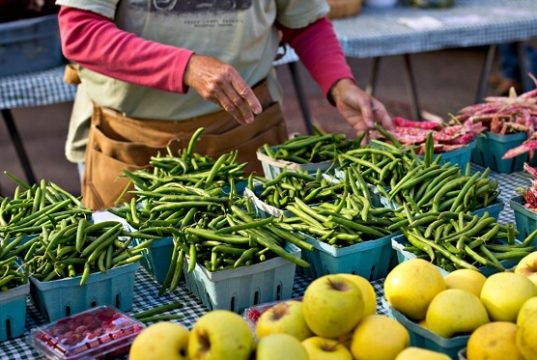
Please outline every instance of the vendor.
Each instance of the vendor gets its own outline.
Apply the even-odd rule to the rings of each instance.
[[[67,58],[80,65],[79,75],[81,80],[74,106],[66,147],[67,158],[72,162],[85,164],[82,190],[85,206],[96,209],[112,206],[127,182],[119,176],[124,169],[136,169],[147,165],[151,156],[170,147],[176,149],[185,146],[192,133],[201,126],[206,129],[196,150],[214,156],[238,148],[240,161],[248,161],[250,170],[258,170],[259,164],[255,157],[256,150],[265,143],[278,145],[288,137],[280,105],[282,95],[272,66],[281,40],[291,45],[324,93],[344,117],[356,130],[363,131],[378,121],[390,127],[391,121],[383,105],[358,88],[331,25],[326,16],[329,9],[324,0],[57,0],[61,7],[59,19],[63,51]]]

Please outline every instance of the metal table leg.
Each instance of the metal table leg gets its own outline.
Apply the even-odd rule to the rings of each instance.
[[[21,165],[25,174],[27,181],[31,184],[37,183],[29,160],[22,141],[12,115],[11,111],[8,109],[2,109],[1,113],[4,119],[9,135],[14,146]]]
[[[403,55],[405,70],[405,74],[407,81],[407,86],[409,94],[411,98],[411,112],[412,116],[415,120],[419,120],[422,118],[421,113],[418,96],[414,73],[412,68],[411,59],[409,54]]]
[[[313,129],[311,117],[310,112],[308,105],[306,96],[303,90],[302,84],[296,61],[288,63],[289,70],[291,74],[293,84],[297,97],[298,102],[302,113],[306,128],[308,134],[313,134]]]
[[[475,103],[481,103],[485,96],[487,88],[487,83],[491,73],[496,51],[497,46],[494,44],[489,45],[481,71],[478,86],[477,95],[476,93]]]
[[[367,85],[366,86],[366,91],[369,95],[374,96],[376,88],[378,77],[379,68],[381,60],[381,57],[374,57],[373,60],[372,68],[370,74]]]
[[[523,41],[517,43],[517,47],[518,59],[520,74],[520,78],[522,86],[522,90],[525,92],[530,90],[532,86],[531,80],[528,75],[529,71],[529,66],[525,51],[525,47],[526,43]]]

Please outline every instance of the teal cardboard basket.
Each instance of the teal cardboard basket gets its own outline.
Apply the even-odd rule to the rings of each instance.
[[[142,260],[142,264],[147,271],[152,275],[159,284],[163,283],[168,272],[171,261],[174,246],[173,243],[173,237],[169,236],[161,239],[155,240],[149,246]]]
[[[105,273],[98,272],[90,274],[85,285],[80,287],[80,276],[64,279],[43,282],[31,277],[31,294],[40,311],[52,321],[98,306],[107,305],[113,306],[123,311],[129,311],[132,307],[135,275],[140,263],[134,263],[110,269]]]
[[[211,272],[201,265],[197,263],[193,272],[187,272],[189,258],[184,265],[184,272],[187,288],[206,306],[210,309],[221,309],[233,311],[239,313],[247,308],[258,304],[291,298],[295,274],[296,265],[280,257],[277,257],[249,266],[244,266],[233,269]],[[292,256],[301,257],[301,249],[291,244],[287,244],[285,248]]]
[[[473,141],[464,146],[454,150],[442,153],[436,154],[435,153],[434,158],[441,157],[439,164],[449,163],[453,165],[458,165],[461,169],[465,169],[467,165],[471,160],[473,150],[475,149],[477,144],[477,140],[473,140]],[[419,156],[422,158],[424,156]]]
[[[526,140],[526,133],[517,133],[505,135],[496,134],[491,132],[488,132],[477,137],[477,145],[472,154],[472,162],[490,168],[495,171],[502,173],[510,173],[520,171],[523,169],[523,164],[528,160],[528,154],[523,154],[512,159],[503,160],[502,157],[507,151],[520,145]]]
[[[516,227],[519,234],[519,239],[522,240],[534,231],[537,227],[537,212],[529,209],[524,206],[525,201],[521,195],[510,200],[510,206],[514,212]],[[529,244],[537,249],[537,237]]]
[[[405,246],[409,245],[409,243],[404,235],[399,235],[392,238],[391,242],[392,248],[396,251],[397,255],[398,263],[401,263],[405,261],[416,258],[416,255],[408,251],[404,250]],[[510,269],[517,265],[521,257],[516,259],[512,259],[502,260],[501,263],[505,269]],[[478,268],[481,273],[487,277],[495,273],[499,272],[499,270],[495,268],[491,267],[482,266]],[[438,267],[441,271],[443,275],[447,275],[448,271],[440,267]]]
[[[24,333],[26,317],[26,298],[30,291],[30,287],[29,282],[25,284],[9,290],[5,292],[0,292],[0,341],[3,341],[20,336]]]
[[[456,336],[452,338],[445,338],[438,335],[412,321],[388,304],[385,299],[382,299],[389,315],[403,325],[409,331],[411,346],[422,348],[446,354],[454,360],[458,360],[458,355],[461,350],[465,348],[469,339],[470,335]]]
[[[486,211],[492,218],[499,219],[499,216],[501,212],[504,208],[505,206],[503,201],[498,198],[494,203],[484,208],[478,209],[472,212],[473,215],[482,216],[483,216]]]
[[[359,275],[371,281],[385,277],[389,273],[393,251],[391,245],[391,239],[394,235],[392,234],[375,240],[369,240],[356,244],[339,248],[328,244],[306,235],[307,241],[314,246],[314,251],[303,251],[303,258],[311,264],[311,267],[303,269],[306,275],[315,277],[316,278],[328,274],[347,273]]]

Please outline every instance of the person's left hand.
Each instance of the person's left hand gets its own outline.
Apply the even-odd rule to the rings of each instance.
[[[362,132],[372,128],[375,122],[381,124],[384,128],[389,129],[393,128],[393,123],[384,106],[380,101],[372,97],[357,86],[353,80],[349,79],[340,79],[331,90],[331,94],[336,106],[340,113],[351,126],[357,131]]]

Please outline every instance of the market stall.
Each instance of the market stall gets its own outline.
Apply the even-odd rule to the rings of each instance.
[[[131,290],[128,289],[128,285],[123,291],[127,292],[132,291],[132,303],[128,301],[126,302],[122,301],[118,302],[117,298],[107,299],[98,299],[95,294],[90,296],[94,296],[97,300],[89,306],[107,304],[114,305],[125,310],[130,314],[135,314],[141,311],[150,310],[161,305],[180,304],[171,309],[163,319],[174,319],[174,321],[178,321],[188,327],[193,326],[197,319],[214,307],[217,308],[229,308],[229,302],[218,303],[219,296],[218,291],[214,298],[212,291],[207,287],[201,291],[199,289],[199,283],[197,290],[191,286],[193,285],[189,281],[190,276],[185,267],[185,273],[186,283],[183,281],[179,281],[179,278],[171,285],[167,279],[169,270],[170,262],[173,263],[170,259],[164,269],[160,274],[157,272],[158,262],[162,262],[163,258],[152,258],[148,255],[153,254],[155,256],[157,249],[149,247],[149,252],[136,252],[135,248],[145,249],[146,247],[143,241],[130,250],[134,251],[125,256],[121,255],[122,247],[121,243],[111,243],[110,247],[114,246],[118,246],[114,251],[113,249],[114,259],[117,255],[118,260],[125,259],[130,259],[125,261],[126,264],[133,261],[138,261],[143,258],[145,268],[140,267],[139,270],[137,265],[131,270],[136,272],[135,277],[133,272],[131,276],[132,280],[125,279],[120,281],[127,284],[131,281],[133,281]],[[58,309],[58,302],[61,302],[60,298],[64,297],[67,293],[65,292],[63,296],[56,292],[56,297],[47,303],[47,299],[43,300],[42,295],[36,295],[34,292],[31,300],[29,296],[26,301],[27,313],[26,322],[24,328],[24,334],[13,339],[9,339],[2,342],[0,349],[2,357],[11,358],[32,358],[38,355],[29,344],[29,337],[31,337],[31,331],[37,327],[47,323],[50,320],[55,320],[70,314],[71,309],[66,313],[62,311],[66,310],[60,307],[60,313],[56,313],[54,309]],[[84,238],[87,240],[82,240],[80,251],[81,256],[87,254],[91,254],[100,246],[97,237],[103,241],[103,234],[113,234],[116,228],[117,231],[116,236],[122,231],[116,226],[108,225],[110,221],[117,220],[117,216],[107,212],[104,213],[99,213],[94,215],[95,224],[91,225],[83,220],[72,225],[65,225],[65,230],[61,230],[66,237],[69,232],[69,226],[73,229],[70,236],[73,240],[73,245],[70,249],[69,243],[64,243],[65,250],[60,249],[60,246],[58,245],[57,255],[61,257],[60,252],[68,253],[70,251],[75,251],[75,247],[79,246],[78,244],[74,246],[75,233],[79,231],[79,228],[87,229],[89,233],[91,233],[90,228],[102,228],[102,232],[98,233],[92,238],[88,235]],[[133,207],[135,203],[134,200],[130,202],[131,203],[122,209],[127,209],[128,216],[121,208],[115,209],[111,209],[114,213],[125,217],[128,223],[133,224],[133,217],[142,223],[147,223],[150,219],[143,220],[144,212],[144,207],[154,206],[159,204],[150,204],[155,198],[155,194],[151,195],[146,191],[143,190],[147,184],[151,184],[151,186],[154,190],[159,188],[159,186],[166,186],[166,175],[161,174],[156,177],[140,171],[135,171],[128,176],[135,181],[138,190],[133,191],[142,199],[138,206]],[[30,196],[35,197],[31,202],[36,204],[38,210],[39,206],[39,202],[43,201],[43,209],[50,209],[56,207],[56,211],[60,211],[52,214],[54,215],[59,214],[60,217],[63,216],[61,211],[69,213],[71,217],[82,215],[87,215],[84,209],[78,207],[78,200],[66,193],[56,185],[51,183],[42,182],[39,186],[34,187],[35,192]],[[529,183],[529,179],[527,175],[523,173],[502,174],[491,172],[488,178],[495,183],[497,182],[497,190],[493,191],[499,195],[498,200],[506,204],[516,195],[516,189],[520,187],[527,187]],[[342,272],[337,270],[331,271],[329,267],[323,270],[322,266],[314,263],[317,261],[309,255],[305,254],[305,258],[313,265],[317,273],[306,270],[307,273],[297,274],[292,282],[292,291],[285,293],[280,299],[291,298],[298,298],[302,296],[306,288],[314,279],[316,277],[320,276],[324,273],[335,273]],[[380,314],[388,313],[389,311],[384,300],[383,285],[384,280],[383,277],[387,275],[388,269],[384,272],[376,273],[370,272],[372,267],[366,267],[364,271],[362,266],[357,268],[358,273],[369,279],[373,285],[377,296],[377,312]],[[233,170],[236,166],[232,157],[227,156],[221,159],[218,165],[222,169],[228,169],[222,171],[231,171],[231,177],[225,176],[221,176],[223,173],[216,171],[207,173],[203,176],[210,176],[217,185],[225,183],[230,180],[233,187]],[[40,263],[32,264],[32,262],[26,262],[27,265],[33,273],[34,279],[32,283],[38,293],[42,293],[39,287],[51,280],[49,279],[61,278],[60,273],[55,274],[44,271],[42,276],[40,273]],[[93,286],[92,283],[95,276],[101,276],[99,273],[100,266],[95,265],[89,276],[82,274],[82,279],[86,278],[79,288],[80,276],[76,277],[74,273],[73,285],[68,285],[75,289],[83,289],[87,287]],[[31,215],[31,212],[26,214],[25,217],[19,217],[19,225],[22,220],[22,226],[20,225],[14,231],[21,231],[26,234],[26,238],[30,233],[38,231],[35,226],[31,226],[32,222],[39,218],[39,213],[36,215]],[[493,216],[499,217],[499,224],[514,224],[514,218],[513,211],[507,206],[499,213],[494,214],[494,207],[488,207],[492,217]],[[276,300],[274,297],[266,301],[263,297],[260,299],[254,297],[254,300],[251,298],[242,304],[243,299],[239,298],[233,300],[232,304],[237,304],[237,307],[233,308],[236,311],[242,312],[243,309],[255,304]],[[181,153],[177,157],[170,155],[154,158],[153,162],[153,166],[161,169],[168,168],[169,162],[177,161],[182,158]],[[139,226],[137,230],[133,233],[131,233],[132,237],[146,238],[148,239],[153,238],[149,235],[155,230],[148,227]],[[337,191],[335,187],[340,186],[331,178],[331,182],[325,182],[322,180],[316,185],[318,189],[329,188],[333,191]],[[321,144],[325,141],[340,141],[332,135],[318,135],[314,142],[310,141],[313,144]],[[208,168],[213,168],[215,163],[205,157],[197,155],[193,153],[189,153],[191,157],[201,164],[206,161],[208,162]],[[22,181],[19,185],[20,187],[15,196],[17,198],[23,199],[31,195],[25,195],[33,189],[25,189]],[[40,247],[44,252],[47,249],[54,250],[56,245],[50,245],[42,247],[36,243],[35,249],[33,249],[32,255],[38,257]],[[352,144],[350,149],[343,146],[339,150],[345,151],[349,154],[354,154],[355,157],[358,148],[359,138],[358,143]],[[275,182],[273,180],[272,183],[281,185],[281,180],[279,182],[278,175],[280,179],[294,175],[286,173],[288,170],[284,170],[278,174],[272,174],[277,178]],[[273,221],[273,217],[266,218],[267,214],[261,216],[258,220],[253,220],[253,223],[260,224],[268,224]],[[49,204],[46,195],[40,197],[39,191],[43,194],[47,194],[47,190],[52,194],[56,194],[58,202]],[[475,177],[485,170],[483,168],[474,165],[471,169],[467,168]],[[177,204],[183,203],[187,201],[193,202],[193,198],[189,197],[180,198],[180,196],[172,199],[179,202]],[[186,230],[198,236],[209,236],[201,230]],[[116,269],[121,269],[123,263],[121,261],[117,264],[119,267],[114,269],[113,267],[106,270],[111,276]],[[82,308],[73,307],[72,314],[77,313],[85,309],[88,305],[82,304]],[[260,150],[260,154],[264,151],[269,153],[276,158],[276,149],[271,150],[266,148],[264,150]],[[359,162],[354,165],[359,166],[367,163],[367,160],[362,160],[358,158],[354,158],[353,160]],[[295,206],[303,208],[309,209],[305,203],[298,201]],[[248,286],[243,277],[239,286],[248,289]],[[215,273],[238,272],[240,267],[235,270],[230,270],[218,271]],[[21,237],[21,239],[18,246],[27,249],[32,247],[28,245],[19,245],[24,243]],[[251,193],[256,193],[255,191],[256,187],[251,183],[246,186],[252,189]],[[54,242],[54,230],[46,235]],[[293,206],[289,206],[286,208],[292,212],[299,212],[298,209],[293,208]],[[3,207],[4,217],[8,218],[6,210],[8,208],[4,203]],[[186,213],[182,215],[188,217],[188,207],[191,206],[201,206],[189,203],[190,205],[186,208]],[[307,193],[297,194],[295,195],[307,199]],[[385,255],[383,259],[380,258],[376,260],[375,265],[377,266],[381,260],[387,260]],[[363,258],[357,263],[362,263],[367,260],[370,260],[371,255],[367,258]],[[42,221],[45,227],[49,220],[44,217]],[[183,206],[175,206],[176,211],[180,212]],[[198,253],[198,261],[203,262],[201,253]],[[261,201],[259,198],[268,199],[258,192],[259,197],[257,201]],[[343,270],[350,265],[339,264],[336,266],[343,266]],[[166,246],[162,239],[156,242],[160,242],[161,246]],[[309,175],[303,174],[301,177],[305,179],[309,178]],[[387,214],[392,210],[386,209],[381,211]],[[163,227],[160,231],[164,231],[170,230],[170,228]],[[76,297],[80,290],[75,290],[76,292],[71,294]],[[211,265],[206,260],[205,265],[209,269]],[[192,147],[189,147],[190,150],[185,150],[184,154],[192,151]],[[349,155],[345,155],[343,159],[353,158]],[[356,219],[354,224],[360,224],[360,220]],[[375,241],[366,241],[361,244],[372,243]],[[360,250],[353,256],[360,256],[359,252],[365,250]],[[273,208],[280,203],[271,203]],[[158,212],[160,209],[153,207],[153,211]],[[276,258],[268,261],[265,265],[272,261],[279,260]],[[71,302],[69,306],[75,306],[72,301],[74,300],[70,298]],[[341,238],[347,239],[351,237],[350,233],[349,235]],[[169,194],[164,196],[168,196],[167,201],[173,200],[171,199]],[[154,226],[159,223],[153,222],[149,225]],[[430,161],[432,158],[427,159],[428,155],[424,155],[427,157],[424,161]],[[385,208],[381,201],[378,206]],[[167,286],[170,291],[162,291]],[[111,290],[101,290],[101,292],[106,293]],[[247,227],[251,228],[254,224],[250,223]],[[150,318],[146,318],[149,324],[152,320]],[[448,164],[443,166],[448,168],[452,165]],[[136,253],[145,255],[136,257]],[[265,211],[270,205],[265,204]],[[4,249],[9,242],[4,242]],[[343,223],[347,226],[354,226],[351,224]],[[239,238],[238,234],[232,239],[237,239]],[[168,252],[173,249],[173,245],[169,248]],[[363,173],[367,180],[367,172]],[[298,139],[293,141],[306,141],[304,140]],[[263,184],[261,179],[255,180],[262,182],[258,184]],[[431,164],[437,169],[438,165]],[[164,179],[164,183],[160,183],[161,179]],[[46,253],[43,253],[42,257],[46,257]],[[207,291],[211,292],[211,295],[205,293]],[[454,168],[460,169],[456,164]],[[275,159],[273,162],[282,161]],[[99,223],[105,224],[101,226],[98,226]],[[294,274],[294,270],[287,270],[290,271]],[[67,208],[63,208],[60,206],[67,206]],[[295,239],[299,245],[300,241]],[[319,140],[319,136],[324,137]],[[289,146],[289,148],[293,148],[295,146]],[[236,224],[233,226],[243,226]],[[78,233],[76,237],[78,243]],[[322,262],[327,260],[317,260]],[[389,265],[390,269],[394,265]],[[209,286],[207,282],[204,286]],[[160,198],[162,201],[167,199]],[[325,201],[329,202],[328,197]],[[376,153],[377,149],[372,151]],[[272,165],[268,164],[266,165],[269,167]],[[357,184],[360,183],[354,179]],[[279,190],[285,190],[285,184],[284,188]],[[359,233],[360,233],[360,230],[355,230]],[[211,204],[207,204],[205,205],[212,206]],[[289,144],[293,144],[292,140]],[[271,183],[269,179],[267,183]],[[157,180],[157,184],[153,182]],[[263,185],[267,185],[266,181]],[[161,200],[157,199],[157,203]],[[184,220],[182,216],[180,220]],[[125,221],[123,218],[119,220]],[[192,256],[192,252],[188,255]],[[29,259],[25,255],[24,258]],[[259,265],[251,265],[254,267]],[[66,280],[58,280],[62,282]],[[87,285],[83,283],[87,281]],[[337,177],[337,172],[334,178]],[[307,232],[307,229],[302,230]],[[335,260],[336,262],[344,259],[339,260]],[[105,263],[106,259],[102,261]],[[102,253],[105,254],[106,250]],[[53,284],[54,280],[50,283]],[[319,145],[317,148],[321,148]],[[233,286],[228,284],[227,286]],[[221,180],[225,178],[226,180]],[[307,202],[308,200],[303,200]],[[251,296],[252,294],[247,295]]]

